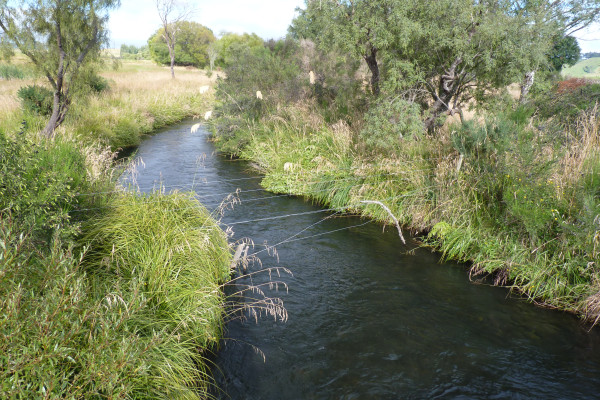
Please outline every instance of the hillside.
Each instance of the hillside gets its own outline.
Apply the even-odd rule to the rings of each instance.
[[[600,77],[600,57],[596,57],[584,60],[583,60],[571,67],[562,69],[562,75],[566,77],[583,78],[596,78]]]

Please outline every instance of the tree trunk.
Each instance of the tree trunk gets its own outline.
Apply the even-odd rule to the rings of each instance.
[[[436,127],[436,123],[438,119],[442,113],[448,111],[447,103],[452,99],[450,95],[448,99],[448,95],[441,94],[444,99],[438,98],[430,109],[430,113],[431,113],[430,117],[425,120],[425,126],[428,132],[432,133],[435,127]]]
[[[521,86],[520,101],[519,99],[520,104],[524,104],[526,102],[529,92],[535,81],[535,71],[531,71],[531,72],[525,74],[525,76],[523,82],[522,81]]]
[[[53,107],[51,116],[48,122],[43,131],[43,135],[49,138],[53,138],[56,129],[61,125],[65,118],[68,108],[68,101],[60,92],[56,91],[54,94]]]
[[[175,57],[173,52],[172,51],[171,58],[170,67],[171,71],[171,75],[172,79],[175,79],[174,69]]]
[[[380,93],[380,85],[379,87],[380,79],[380,72],[376,56],[378,51],[375,47],[370,46],[368,53],[366,54],[364,58],[372,74],[371,85],[372,93],[377,97]]]
[[[441,75],[438,87],[437,92],[432,88],[431,92],[435,99],[434,103],[430,109],[431,116],[425,120],[425,125],[427,130],[431,133],[436,126],[437,120],[442,113],[447,111],[451,111],[459,107],[459,105],[455,104],[451,107],[450,105],[453,99],[459,90],[461,73],[457,73],[457,68],[462,62],[462,58],[458,57],[452,64],[445,74]]]

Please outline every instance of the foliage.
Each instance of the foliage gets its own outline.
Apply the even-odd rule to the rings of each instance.
[[[78,82],[78,69],[99,59],[101,46],[107,40],[105,26],[107,19],[106,13],[120,3],[118,0],[89,0],[81,1],[41,2],[29,0],[19,0],[9,6],[6,0],[2,0],[0,11],[0,26],[7,40],[28,57],[48,80],[54,92],[55,99],[52,114],[44,130],[46,136],[52,136],[55,130],[64,120],[71,101],[70,87]]]
[[[421,136],[424,130],[423,124],[421,120],[419,107],[415,103],[411,103],[401,99],[394,99],[380,98],[375,105],[373,105],[365,115],[364,126],[360,134],[368,148],[376,151],[381,154],[392,154],[399,150],[404,140]]]
[[[36,76],[35,72],[30,66],[26,65],[4,64],[0,64],[0,80],[25,79],[32,78]]]
[[[175,65],[190,65],[203,68],[208,64],[208,46],[215,41],[215,37],[210,29],[196,22],[180,21],[173,24],[172,28],[176,33],[177,39],[175,43]],[[171,61],[168,48],[164,38],[164,28],[160,28],[148,41],[148,46],[152,60],[160,64],[169,65]]]
[[[11,138],[0,132],[0,215],[9,216],[26,231],[33,235],[39,234],[46,237],[59,227],[65,225],[70,219],[69,212],[78,206],[81,201],[77,196],[78,191],[88,191],[87,175],[85,161],[81,154],[72,144],[59,141],[49,143],[34,141],[23,134]],[[64,228],[63,232],[68,233]]]
[[[135,60],[146,60],[150,59],[150,54],[148,46],[144,46],[138,47],[131,45],[122,44],[120,50],[120,56],[122,59]]]
[[[557,31],[553,19],[544,24],[536,23],[539,9],[515,12],[516,3],[503,1],[481,2],[445,0],[433,2],[388,0],[350,2],[343,1],[325,2],[308,2],[293,25],[292,32],[300,37],[309,36],[326,47],[337,46],[364,60],[371,70],[371,91],[377,96],[381,79],[381,90],[392,96],[403,95],[408,100],[417,102],[430,111],[430,117],[426,122],[428,129],[432,129],[441,113],[457,111],[471,99],[520,80],[523,74],[543,64],[551,33]],[[336,23],[325,23],[332,20]]]
[[[538,95],[534,102],[541,118],[552,119],[558,123],[562,127],[569,126],[574,127],[580,115],[584,112],[592,110],[600,100],[600,85],[584,79],[573,78],[568,80],[559,82],[549,91]]]
[[[289,58],[279,56],[277,52],[282,51],[274,48],[272,52],[264,47],[253,49],[249,47],[240,47],[235,63],[230,64],[224,71],[228,78],[219,82],[216,93],[217,99],[221,101],[218,110],[221,114],[240,113],[244,118],[257,119],[263,115],[270,109],[299,100],[304,94],[303,82],[300,73],[300,62],[296,55],[296,50],[289,52]],[[262,95],[262,100],[256,95],[259,90]]]
[[[571,36],[563,36],[554,40],[553,46],[548,56],[551,65],[554,71],[560,72],[565,66],[573,66],[579,61],[581,54],[581,50],[577,41],[577,39]]]
[[[230,67],[238,62],[238,55],[242,54],[244,55],[248,52],[256,54],[263,53],[265,48],[263,39],[255,34],[250,34],[246,33],[242,34],[229,33],[225,33],[215,44],[217,55],[216,64],[222,67]]]
[[[52,113],[53,97],[53,92],[45,87],[37,85],[30,85],[19,88],[17,95],[21,101],[23,109],[44,116],[48,116]]]

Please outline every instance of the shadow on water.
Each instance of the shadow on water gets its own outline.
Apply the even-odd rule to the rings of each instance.
[[[600,391],[600,335],[598,330],[589,332],[571,315],[538,308],[519,298],[511,297],[506,289],[470,283],[464,265],[439,262],[439,255],[418,248],[411,256],[406,252],[416,244],[403,247],[396,232],[358,218],[319,213],[318,207],[300,199],[274,195],[260,190],[260,177],[250,172],[246,164],[216,156],[204,130],[190,134],[191,123],[185,123],[146,140],[136,154],[145,161],[138,168],[137,182],[142,190],[149,190],[161,183],[167,189],[194,189],[199,199],[209,208],[216,208],[226,194],[239,189],[242,202],[224,216],[223,223],[232,224],[235,234],[233,239],[250,238],[258,245],[279,243],[300,232],[295,241],[277,247],[277,257],[261,254],[262,266],[254,264],[250,271],[285,266],[294,274],[279,277],[289,288],[267,293],[283,299],[290,318],[284,323],[267,318],[229,321],[221,348],[216,357],[215,377],[225,399],[442,399],[594,399]],[[254,285],[269,281],[269,274],[260,272],[251,279]],[[281,219],[257,220],[289,214],[303,214]]]

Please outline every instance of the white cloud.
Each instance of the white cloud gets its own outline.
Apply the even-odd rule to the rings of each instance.
[[[573,36],[577,38],[582,51],[582,53],[591,52],[600,52],[600,23],[594,23],[587,28],[578,32],[576,32]]]
[[[222,31],[255,33],[266,39],[283,37],[287,33],[287,29],[295,15],[295,8],[304,6],[304,0],[189,0],[189,3],[197,10],[191,19],[204,25],[213,30],[216,35]],[[111,46],[119,46],[124,43],[129,44],[142,45],[160,27],[160,21],[157,14],[154,0],[123,0],[120,8],[112,12],[110,16],[109,27],[111,34]]]

